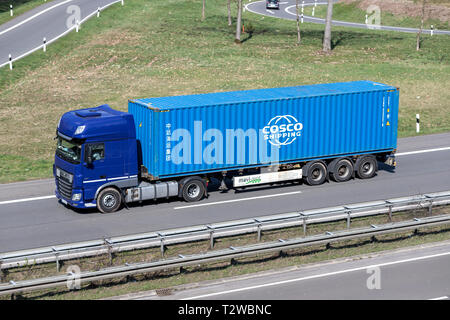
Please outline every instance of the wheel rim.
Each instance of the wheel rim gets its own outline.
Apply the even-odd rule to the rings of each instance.
[[[313,169],[313,170],[311,174],[312,179],[315,181],[320,180],[322,177],[322,170],[319,169],[321,168],[317,168]]]
[[[192,185],[188,186],[187,193],[190,198],[195,198],[199,195],[200,191],[200,187],[196,184],[190,184]]]
[[[346,177],[349,173],[350,170],[349,169],[347,165],[342,165],[338,168],[337,172],[340,178],[341,177]]]
[[[368,161],[368,162],[363,163],[362,167],[362,171],[364,175],[370,175],[373,171],[374,166],[373,165],[372,163]]]
[[[111,194],[107,194],[103,199],[103,205],[108,208],[111,208],[115,206],[116,202],[116,201],[115,197]]]

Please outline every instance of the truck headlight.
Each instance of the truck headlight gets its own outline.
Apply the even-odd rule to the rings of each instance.
[[[60,177],[60,173],[61,173],[59,168],[56,168],[56,176],[59,177]]]
[[[72,200],[73,201],[80,201],[81,199],[82,194],[80,193],[75,193],[74,195],[73,193]]]

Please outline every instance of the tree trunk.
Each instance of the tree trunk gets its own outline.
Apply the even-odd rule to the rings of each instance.
[[[420,49],[420,42],[421,34],[423,29],[424,23],[425,10],[426,0],[423,0],[422,4],[421,21],[421,25],[419,30],[417,34],[416,46],[416,50],[419,51]]]
[[[232,25],[231,12],[231,3],[230,5],[231,0],[227,0],[227,4],[228,16],[228,26],[231,26]]]
[[[241,37],[242,19],[242,0],[237,0],[237,7],[238,11],[237,14],[236,33],[235,42],[237,43],[241,43]]]
[[[298,4],[299,0],[296,0],[296,17],[297,33],[297,45],[299,45],[301,41],[300,25],[299,20],[299,15]]]
[[[333,0],[328,0],[328,4],[326,20],[325,27],[323,43],[323,52],[327,52],[331,51],[331,27],[333,8]]]
[[[205,1],[207,0],[203,0],[202,3],[202,21],[206,20],[205,19]]]

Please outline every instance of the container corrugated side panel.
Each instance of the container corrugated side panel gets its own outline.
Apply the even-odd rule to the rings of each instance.
[[[155,130],[154,125],[154,112],[150,109],[149,109],[144,105],[129,100],[128,107],[128,112],[132,114],[134,119],[136,131],[136,139],[140,142],[141,146],[142,156],[142,162],[147,168],[149,172],[154,172],[157,170],[156,163],[154,160],[155,150],[156,152],[155,144],[153,140],[155,140],[154,134]]]
[[[250,160],[247,153],[244,164],[226,164],[226,156],[230,150],[225,149],[223,156],[224,164],[204,163],[202,157],[194,157],[198,150],[194,150],[194,145],[200,145],[203,151],[211,141],[194,142],[196,138],[203,135],[207,129],[215,128],[223,134],[223,144],[225,144],[226,129],[261,129],[275,115],[291,114],[304,124],[302,135],[289,145],[280,147],[280,161],[284,162],[359,153],[365,153],[396,148],[398,112],[398,91],[394,90],[368,92],[265,101],[261,101],[224,105],[218,105],[176,109],[165,112],[154,111],[139,103],[129,102],[129,112],[135,116],[136,134],[142,145],[143,162],[151,174],[158,177],[195,173],[255,165],[259,163]],[[167,160],[167,124],[171,125],[169,135],[178,128],[186,129],[191,136],[190,142],[192,148],[190,157],[191,162],[176,164]],[[195,121],[202,121],[201,134],[195,133],[193,125]],[[169,144],[172,149],[176,143],[170,140]],[[237,151],[236,145],[233,149],[235,156]]]
[[[237,149],[235,144],[233,149],[235,157],[233,164],[226,164],[226,157],[232,148],[224,148],[223,163],[204,163],[199,150],[195,150],[194,146],[200,146],[203,151],[211,141],[203,141],[202,137],[206,130],[213,128],[222,133],[222,142],[225,146],[226,130],[239,128],[245,131],[250,128],[261,129],[276,115],[294,115],[303,125],[302,135],[289,145],[280,147],[280,162],[371,152],[396,148],[397,115],[398,109],[398,92],[374,91],[368,92],[264,101],[174,109],[167,112],[154,112],[148,109],[144,112],[153,113],[159,117],[153,119],[153,137],[160,137],[152,144],[157,157],[149,164],[150,155],[144,158],[144,163],[152,174],[161,177],[182,174],[196,173],[256,165],[260,162],[251,162],[247,151],[245,163],[238,163],[236,157]],[[167,123],[171,125],[171,131],[182,128],[190,134],[191,153],[187,162],[178,164],[166,160],[168,150],[164,147]],[[194,124],[197,120],[202,122],[201,130],[195,133]],[[387,126],[387,111],[389,107],[390,125]],[[171,140],[171,149],[177,143]]]

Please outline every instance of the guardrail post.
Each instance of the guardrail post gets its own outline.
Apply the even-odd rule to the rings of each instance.
[[[307,234],[307,216],[303,215],[303,224],[302,222],[303,228],[303,234],[305,238]]]
[[[261,240],[261,223],[258,219],[254,219],[254,220],[257,224],[257,241],[260,242]]]
[[[108,251],[109,265],[112,265],[113,259],[112,246],[109,240],[105,237],[104,238],[103,237],[104,243],[107,247]]]
[[[160,236],[160,247],[161,257],[164,258],[165,253],[164,238],[162,235],[158,235]]]
[[[349,210],[346,211],[347,215],[347,229],[350,229],[351,219],[351,211]]]
[[[433,200],[430,200],[429,203],[428,211],[428,215],[431,216],[432,214]]]
[[[3,259],[0,259],[0,284],[3,280],[3,270],[2,266],[3,262]]]
[[[392,210],[393,206],[394,205],[390,204],[388,206],[389,211],[388,209],[389,221],[392,222]]]
[[[59,272],[60,270],[59,252],[53,247],[52,248],[53,253],[54,251],[55,257],[56,267],[56,271]]]
[[[214,247],[214,230],[211,226],[207,225],[207,227],[210,231],[210,249],[213,249]]]

